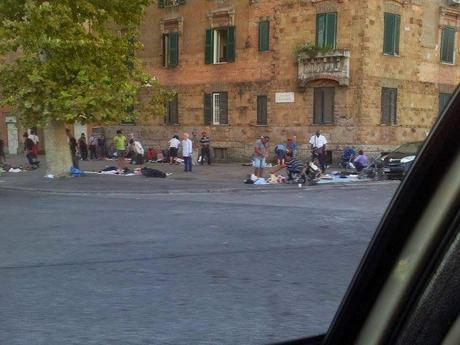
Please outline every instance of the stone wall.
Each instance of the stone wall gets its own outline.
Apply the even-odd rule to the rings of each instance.
[[[444,16],[440,8],[446,1],[418,0],[371,0],[367,1],[343,0],[318,1],[306,0],[213,1],[200,0],[187,3],[175,9],[161,9],[150,7],[142,27],[142,38],[145,48],[140,54],[148,71],[159,78],[161,82],[178,91],[180,125],[169,126],[164,124],[161,116],[125,129],[136,134],[149,146],[164,147],[173,134],[185,131],[199,133],[204,130],[210,133],[214,147],[227,148],[230,159],[245,159],[251,154],[254,140],[261,135],[270,135],[272,144],[285,141],[287,137],[295,135],[306,151],[306,139],[318,129],[330,140],[329,148],[338,152],[346,145],[353,145],[375,152],[391,148],[403,142],[424,139],[438,114],[438,92],[452,92],[460,78],[458,65],[440,65],[439,58],[440,25],[457,25],[455,8]],[[309,83],[305,89],[299,89],[297,79],[298,67],[294,49],[298,43],[315,42],[317,12],[338,12],[337,49],[350,49],[350,86],[339,86],[333,81],[319,80]],[[214,24],[211,14],[218,11],[227,12],[236,28],[236,58],[234,63],[211,65],[204,64],[205,30]],[[228,91],[229,125],[204,126],[203,93]],[[334,125],[313,125],[313,101],[314,87],[335,86]],[[161,27],[165,20],[179,23],[179,65],[174,68],[161,67]],[[384,56],[383,51],[383,16],[385,11],[393,11],[401,15],[400,56]],[[398,87],[398,103],[397,124],[392,126],[381,125],[381,87]],[[258,22],[262,19],[270,20],[270,52],[258,52]],[[268,126],[256,126],[256,95],[268,95]],[[276,92],[293,92],[295,101],[291,103],[275,103]]]

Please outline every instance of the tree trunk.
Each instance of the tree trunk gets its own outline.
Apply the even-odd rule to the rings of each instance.
[[[67,136],[65,130],[65,125],[63,122],[51,121],[44,129],[44,133],[46,148],[46,153],[47,175],[54,175],[55,177],[68,176],[72,163]]]

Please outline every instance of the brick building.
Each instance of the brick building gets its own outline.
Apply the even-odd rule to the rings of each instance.
[[[328,137],[330,150],[341,150],[343,146],[351,144],[373,151],[383,150],[406,141],[423,139],[443,105],[459,81],[457,28],[459,24],[460,9],[453,1],[413,0],[328,0],[254,0],[250,1],[210,0],[164,1],[149,9],[142,30],[142,40],[146,48],[140,54],[148,71],[159,77],[162,83],[177,90],[178,97],[169,104],[166,119],[158,118],[131,129],[149,144],[164,144],[172,134],[183,130],[199,132],[204,129],[211,133],[217,156],[235,158],[250,155],[255,137],[266,134],[275,142],[285,141],[287,136],[296,135],[300,144],[318,129]],[[296,47],[303,44],[303,52],[296,52]]]
[[[139,53],[147,70],[164,84],[177,91],[177,98],[168,104],[166,118],[158,117],[127,126],[124,131],[133,133],[148,146],[164,148],[171,135],[184,131],[200,134],[204,129],[210,133],[217,158],[237,159],[250,156],[255,138],[261,135],[269,135],[273,144],[295,135],[305,151],[307,147],[305,138],[320,130],[330,141],[329,149],[338,152],[345,146],[351,144],[369,151],[385,150],[403,142],[423,139],[460,79],[459,54],[457,29],[460,25],[460,6],[453,0],[160,0],[157,5],[149,7],[140,32],[145,49]],[[117,127],[106,127],[106,136],[110,137]]]

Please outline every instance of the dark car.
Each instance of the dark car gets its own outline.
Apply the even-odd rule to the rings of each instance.
[[[383,171],[386,176],[391,179],[402,179],[408,171],[416,157],[417,154],[423,142],[410,142],[402,145],[397,148],[393,151],[387,154],[382,155],[380,159],[382,163],[383,167]]]

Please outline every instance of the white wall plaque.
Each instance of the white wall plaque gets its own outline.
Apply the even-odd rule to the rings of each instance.
[[[11,116],[6,116],[5,118],[5,122],[8,123],[17,123],[17,121],[16,116],[13,116],[9,115]]]
[[[294,92],[278,92],[280,93],[275,93],[275,103],[291,103],[295,102]]]

